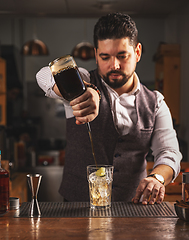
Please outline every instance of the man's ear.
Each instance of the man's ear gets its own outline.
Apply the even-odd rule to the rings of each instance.
[[[138,43],[135,49],[136,57],[136,61],[139,62],[141,58],[142,50],[142,44],[140,43]]]

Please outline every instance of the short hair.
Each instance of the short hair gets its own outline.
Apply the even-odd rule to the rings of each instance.
[[[121,13],[110,13],[106,15],[101,17],[97,22],[94,28],[94,34],[93,36],[94,46],[97,50],[98,46],[98,40],[115,39],[119,39],[123,38],[128,37],[131,45],[134,47],[136,47],[138,43],[138,31],[135,23],[129,15]]]

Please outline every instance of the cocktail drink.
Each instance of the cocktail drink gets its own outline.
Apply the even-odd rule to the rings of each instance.
[[[90,204],[91,208],[106,208],[111,206],[112,183],[113,179],[113,168],[115,167],[108,165],[97,165],[99,166],[94,165],[90,165],[88,166],[87,167],[87,175],[89,184],[89,188]]]

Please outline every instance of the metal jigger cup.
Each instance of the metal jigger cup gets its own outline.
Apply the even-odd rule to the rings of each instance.
[[[31,190],[32,194],[32,199],[29,210],[29,213],[28,213],[30,217],[40,217],[41,215],[41,214],[37,198],[37,196],[40,184],[42,176],[43,175],[37,174],[29,174],[27,175],[28,183],[28,184]]]

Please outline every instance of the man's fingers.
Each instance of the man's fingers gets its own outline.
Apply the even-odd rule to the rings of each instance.
[[[160,183],[156,180],[155,179],[145,178],[140,183],[136,191],[135,197],[131,200],[135,203],[138,203],[142,196],[142,204],[146,205],[147,204],[154,204],[155,202],[160,203],[163,201],[165,193],[165,187]]]
[[[141,184],[137,187],[135,197],[131,200],[135,203],[138,203],[139,202],[141,197],[143,194],[145,188],[145,184]]]
[[[145,205],[148,204],[149,199],[152,193],[154,185],[150,182],[146,185],[145,191],[144,189],[142,203],[143,204]]]
[[[160,188],[159,194],[157,198],[157,203],[159,203],[163,202],[163,201],[165,194],[165,187],[164,186]]]
[[[151,195],[149,197],[149,204],[154,204],[155,203],[158,196],[160,187],[156,185],[154,185],[151,194],[150,192]]]
[[[94,89],[89,89],[82,95],[75,99],[70,102],[70,104],[73,110],[73,114],[76,118],[76,124],[80,125],[81,124],[92,121],[97,117],[99,108],[99,95],[98,94]],[[95,95],[96,97],[94,97]]]

